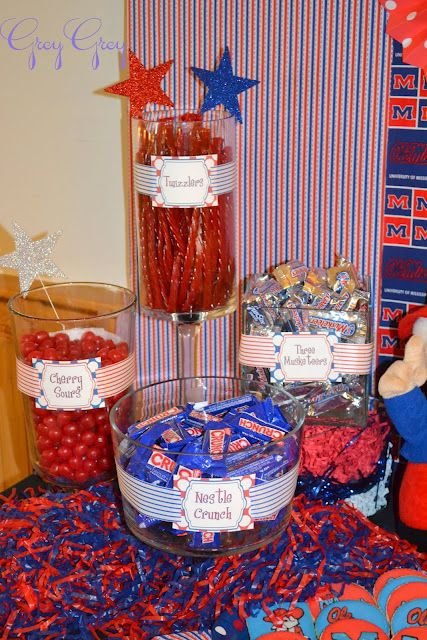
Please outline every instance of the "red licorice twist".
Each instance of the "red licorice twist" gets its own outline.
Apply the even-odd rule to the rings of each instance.
[[[227,306],[234,294],[234,283],[235,275],[233,197],[232,193],[218,195],[218,207],[168,208],[154,206],[149,195],[138,194],[137,200],[139,228],[141,289],[140,294],[142,306],[171,313],[190,313],[214,310]],[[154,136],[141,122],[139,132],[139,147],[136,157],[137,163],[151,165],[151,155],[158,155],[178,157],[217,154],[218,165],[233,161],[231,148],[226,147],[222,138],[212,136],[210,130],[202,124],[200,116],[187,114],[180,121],[194,123],[190,131],[166,118],[159,125]]]

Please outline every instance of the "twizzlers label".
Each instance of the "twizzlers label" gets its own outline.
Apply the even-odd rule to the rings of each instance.
[[[151,155],[151,165],[134,163],[134,182],[137,192],[151,196],[153,207],[193,207],[218,206],[218,195],[232,191],[234,187],[236,167],[233,161],[218,165],[218,154],[210,154],[206,155],[186,156],[167,156]]]

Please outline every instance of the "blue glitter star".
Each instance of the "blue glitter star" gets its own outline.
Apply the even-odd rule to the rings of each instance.
[[[228,47],[226,47],[220,61],[218,68],[214,71],[192,67],[190,68],[201,81],[208,87],[208,91],[200,110],[203,113],[221,104],[242,124],[242,118],[237,97],[238,94],[245,91],[258,83],[259,81],[233,75],[230,55]]]

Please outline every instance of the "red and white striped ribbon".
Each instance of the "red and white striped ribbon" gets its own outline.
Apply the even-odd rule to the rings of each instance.
[[[17,359],[16,361],[17,377],[17,386],[20,391],[26,395],[33,397],[39,397],[41,388],[38,372],[32,367]]]
[[[333,352],[333,369],[341,373],[351,373],[359,375],[366,375],[370,373],[372,365],[373,351],[373,343],[360,344],[356,343],[337,343],[330,346]],[[239,354],[239,360],[241,365],[265,368],[273,368],[277,363],[277,357],[271,336],[265,336],[241,335]]]
[[[271,337],[267,336],[242,335],[240,340],[239,361],[241,365],[254,366],[265,368],[269,368],[274,367],[277,361],[275,350]]]
[[[134,354],[131,354],[125,359],[117,363],[102,367],[96,372],[96,384],[98,391],[98,395],[104,398],[111,397],[126,389],[134,383],[136,375],[136,367]],[[41,390],[39,375],[36,369],[17,359],[16,361],[17,373],[17,385],[19,390],[26,395],[33,397],[39,397]],[[65,365],[70,363],[60,363]]]
[[[116,463],[117,474],[120,490],[124,498],[139,512],[151,517],[168,522],[179,522],[183,508],[182,503],[183,497],[177,488],[162,487],[142,480],[128,473],[120,464]],[[277,478],[252,486],[249,490],[249,494],[252,516],[255,520],[264,520],[276,514],[292,500],[298,478],[299,466],[299,461],[293,468]]]
[[[125,359],[117,363],[100,368],[96,374],[96,381],[99,395],[104,398],[107,398],[115,395],[126,389],[134,383],[136,375],[135,356],[132,354]]]
[[[153,637],[153,640],[211,640],[211,636],[210,633],[202,631],[184,631],[180,632],[163,635],[160,635]]]
[[[362,344],[348,343],[338,343],[333,345],[333,368],[340,373],[353,373],[361,375],[369,374],[372,366],[373,351],[374,347],[373,343]]]

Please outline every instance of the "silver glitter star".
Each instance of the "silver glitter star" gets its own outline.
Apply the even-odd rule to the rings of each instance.
[[[34,280],[42,275],[55,278],[64,278],[66,277],[50,258],[52,252],[61,233],[60,231],[47,235],[47,237],[40,240],[33,241],[23,229],[14,221],[12,231],[15,241],[16,251],[0,257],[0,267],[11,268],[17,270],[19,276],[20,290],[22,292],[28,290],[31,286]]]

